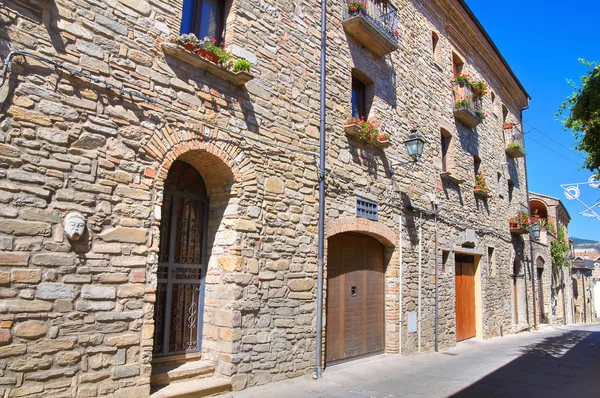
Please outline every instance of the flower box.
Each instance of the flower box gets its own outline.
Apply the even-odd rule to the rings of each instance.
[[[195,54],[216,64],[220,63],[219,62],[219,56],[216,54],[212,52],[202,48],[196,48],[194,51]]]
[[[165,42],[160,45],[165,54],[179,61],[184,62],[197,68],[205,70],[210,73],[237,86],[243,85],[254,78],[252,74],[246,71],[234,72],[226,69],[192,52],[188,51],[183,47],[173,43],[167,43]]]
[[[519,223],[511,223],[513,222],[509,223],[509,228],[511,233],[514,234],[524,235],[529,233],[529,232],[528,228],[523,225]]]
[[[357,123],[350,123],[344,126],[344,132],[349,136],[355,138],[355,140],[371,146],[376,147],[381,149],[385,149],[391,146],[392,144],[391,140],[387,136],[381,135],[376,131],[377,136],[372,138],[369,140],[365,140],[364,137],[361,137],[361,125]]]

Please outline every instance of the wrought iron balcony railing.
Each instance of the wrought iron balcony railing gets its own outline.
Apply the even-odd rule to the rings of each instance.
[[[504,137],[506,148],[506,153],[510,156],[514,158],[525,157],[524,139],[524,135],[520,130],[517,125],[509,123],[504,124]]]
[[[398,41],[399,27],[397,10],[392,4],[383,5],[383,2],[376,0],[366,0],[355,2],[342,0],[342,23],[347,33],[376,54],[380,56],[390,53],[398,49]],[[352,6],[357,3],[362,5],[360,7]]]
[[[483,121],[484,117],[482,110],[482,98],[474,92],[470,85],[465,82],[453,82],[454,102],[454,116],[466,125],[471,128],[475,127]]]

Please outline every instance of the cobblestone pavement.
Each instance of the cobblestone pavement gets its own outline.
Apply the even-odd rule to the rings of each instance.
[[[375,398],[394,397],[600,397],[600,323],[589,325],[574,325],[563,327],[547,327],[539,331],[486,340],[473,339],[460,343],[454,348],[444,352],[405,357],[389,354],[367,358],[330,367],[325,372],[322,380],[315,381],[307,377],[273,383],[230,394],[231,398],[310,397],[371,397]]]

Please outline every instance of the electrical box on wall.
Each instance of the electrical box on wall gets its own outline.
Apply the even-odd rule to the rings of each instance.
[[[417,331],[417,313],[415,312],[408,312],[407,315],[407,323],[408,333],[416,333]]]
[[[463,244],[463,246],[470,247],[475,247],[477,243],[477,237],[474,229],[468,227],[465,231],[465,240]]]

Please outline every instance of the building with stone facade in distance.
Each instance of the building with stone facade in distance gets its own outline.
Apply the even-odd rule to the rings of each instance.
[[[239,389],[314,372],[316,366],[382,352],[408,355],[445,349],[471,337],[489,338],[528,329],[535,323],[531,268],[526,266],[528,232],[518,225],[511,228],[508,220],[529,208],[521,120],[530,97],[463,0],[393,1],[387,9],[369,0],[365,11],[355,11],[344,1],[330,2],[327,16],[326,243],[324,328],[316,331],[318,191],[320,10],[316,1],[84,0],[13,0],[0,5],[0,52],[5,68],[0,87],[0,393],[8,397],[134,397],[203,394]],[[251,63],[251,70],[234,72],[168,41],[170,36],[190,32],[209,37]],[[367,142],[350,117],[377,119],[388,140]],[[408,156],[404,141],[416,130],[426,139],[423,155],[416,161]],[[461,73],[487,82],[489,92],[480,99],[466,84],[452,83]],[[316,358],[316,333],[323,335],[323,357]]]

